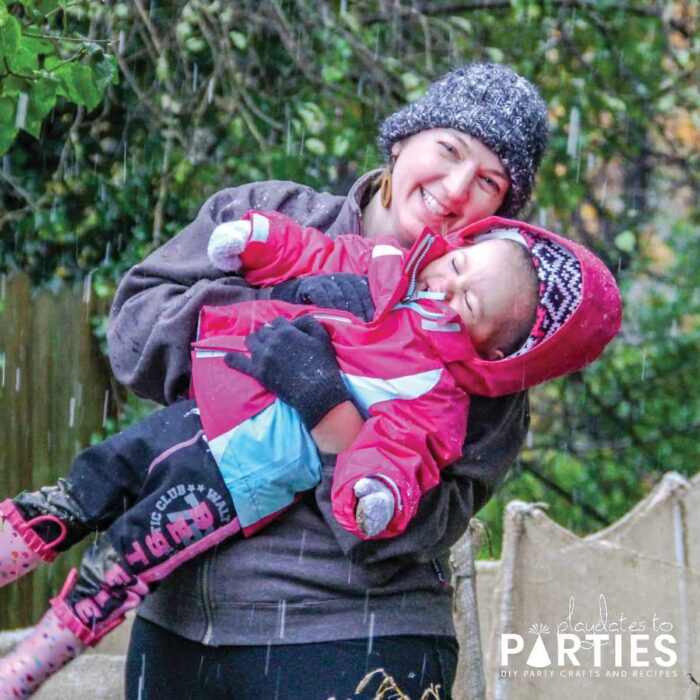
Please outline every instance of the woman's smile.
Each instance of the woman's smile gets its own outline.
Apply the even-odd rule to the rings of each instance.
[[[429,192],[425,189],[422,189],[421,192],[423,201],[428,212],[430,214],[436,217],[443,218],[453,214],[447,207],[443,205]]]

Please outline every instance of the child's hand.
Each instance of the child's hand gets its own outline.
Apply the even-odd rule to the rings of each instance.
[[[356,509],[356,519],[358,526],[363,533],[371,537],[379,534],[386,529],[394,514],[394,497],[391,491],[381,480],[374,478],[360,478],[354,486],[355,496],[359,499]]]
[[[214,229],[210,238],[207,251],[210,262],[218,269],[228,272],[237,272],[241,266],[240,255],[244,250],[250,238],[252,225],[250,220],[239,220],[220,224]]]

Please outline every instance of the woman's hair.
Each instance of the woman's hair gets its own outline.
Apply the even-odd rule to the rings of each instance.
[[[394,143],[426,129],[441,128],[453,128],[476,138],[498,156],[509,177],[510,185],[497,215],[513,217],[524,207],[531,195],[536,174],[548,141],[547,107],[533,84],[504,65],[492,63],[473,63],[452,71],[431,85],[424,96],[389,116],[380,126],[379,144],[388,157]]]

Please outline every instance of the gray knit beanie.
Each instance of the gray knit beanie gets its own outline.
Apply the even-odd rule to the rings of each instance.
[[[496,154],[509,175],[511,185],[497,214],[504,216],[515,216],[528,201],[533,189],[535,176],[548,140],[547,108],[535,86],[506,66],[492,63],[473,63],[452,71],[431,85],[424,96],[389,116],[380,127],[379,144],[389,157],[393,143],[426,129],[439,128],[453,128],[476,138]]]

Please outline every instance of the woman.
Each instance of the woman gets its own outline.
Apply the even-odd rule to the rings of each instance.
[[[529,422],[525,394],[494,400],[475,400],[462,462],[444,470],[442,483],[424,497],[416,519],[405,535],[391,540],[362,542],[340,528],[331,515],[329,495],[333,458],[327,455],[323,482],[280,518],[248,541],[232,542],[184,567],[147,600],[135,622],[127,665],[128,698],[314,699],[350,697],[366,672],[382,666],[405,693],[416,698],[431,684],[440,685],[445,698],[454,679],[457,655],[446,561],[449,548],[464,531],[469,519],[491,496],[518,450]],[[109,332],[110,357],[117,378],[140,394],[166,404],[187,393],[190,349],[200,307],[270,297],[348,308],[359,313],[367,304],[361,281],[351,277],[312,278],[264,290],[250,289],[239,277],[223,276],[209,265],[205,252],[210,234],[220,222],[238,219],[247,209],[278,210],[303,224],[334,234],[347,233],[375,237],[390,232],[408,247],[426,226],[445,233],[493,214],[516,215],[528,200],[547,139],[546,109],[534,86],[507,68],[493,64],[474,64],[452,72],[431,86],[423,98],[390,116],[381,126],[380,142],[390,161],[386,169],[364,174],[345,198],[315,191],[291,182],[260,182],[221,191],[204,205],[195,221],[126,275],[115,297]],[[305,384],[304,401],[315,396],[315,439],[330,453],[343,448],[332,441],[334,420],[352,419],[355,409],[336,392],[326,393],[327,377]],[[310,350],[298,328],[287,326],[265,338],[266,353],[252,358],[281,382],[293,382],[294,349]],[[328,368],[328,359],[312,348],[313,359]]]

